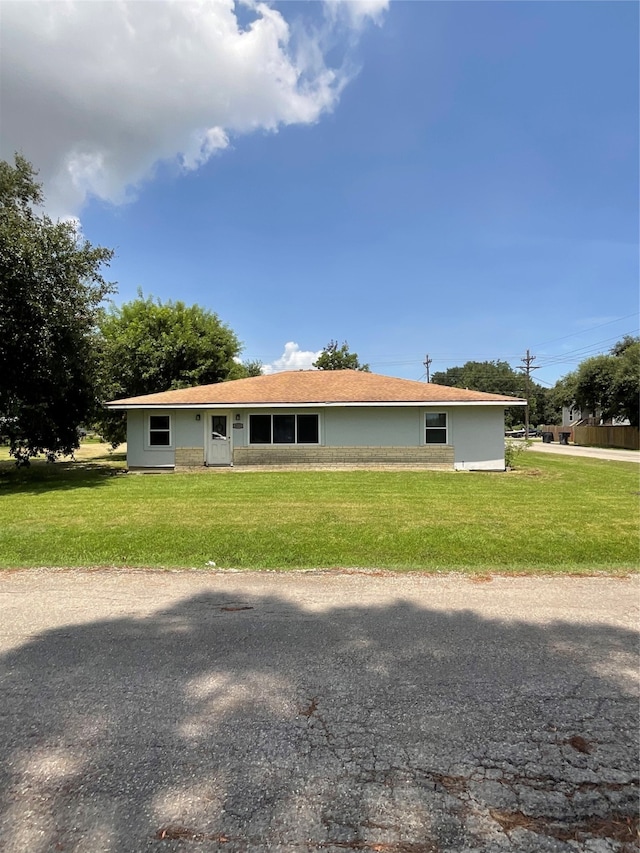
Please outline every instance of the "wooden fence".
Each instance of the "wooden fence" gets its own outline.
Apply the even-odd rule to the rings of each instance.
[[[593,446],[619,448],[633,450],[640,450],[640,432],[637,427],[625,426],[575,426],[573,430],[573,440],[575,444],[585,446]]]
[[[551,426],[544,425],[539,427],[539,430],[543,432],[549,432],[553,434],[553,442],[559,442],[559,433],[569,433],[569,441],[574,443],[574,427],[568,426],[551,425]]]

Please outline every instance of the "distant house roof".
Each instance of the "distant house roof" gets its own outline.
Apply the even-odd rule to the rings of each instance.
[[[160,407],[173,408],[253,406],[369,405],[488,404],[509,406],[525,405],[526,401],[509,396],[493,394],[397,378],[354,370],[307,370],[303,371],[290,371],[207,385],[198,386],[112,401],[105,405],[114,408],[141,408]]]

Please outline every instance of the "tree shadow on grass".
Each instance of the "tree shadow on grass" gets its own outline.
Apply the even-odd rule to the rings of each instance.
[[[472,611],[449,611],[402,601],[379,607],[344,606],[321,609],[310,598],[308,609],[279,596],[249,596],[226,585],[145,615],[73,624],[38,634],[0,659],[0,754],[1,836],[7,853],[135,851],[360,850],[388,853],[451,853],[462,850],[575,851],[594,839],[608,839],[611,850],[631,850],[637,804],[636,741],[638,726],[634,678],[637,638],[633,631],[604,624],[553,623],[542,625],[487,619]]]
[[[82,488],[92,488],[103,485],[113,477],[124,473],[124,469],[115,465],[104,464],[108,461],[97,458],[95,461],[58,461],[53,463],[37,460],[25,468],[17,468],[14,461],[0,461],[0,496],[11,494],[43,494],[51,491],[72,490]]]

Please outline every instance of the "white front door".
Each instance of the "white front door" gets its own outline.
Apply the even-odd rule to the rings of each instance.
[[[229,418],[227,414],[210,414],[208,417],[207,460],[207,464],[213,466],[222,466],[231,464],[231,440],[229,428]]]

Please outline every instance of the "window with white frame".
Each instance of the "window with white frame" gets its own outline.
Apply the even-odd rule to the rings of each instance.
[[[251,414],[249,418],[249,444],[319,444],[319,418],[317,414]]]
[[[148,443],[150,447],[171,447],[171,419],[170,415],[150,415],[148,421]]]
[[[425,416],[425,444],[447,444],[447,414],[440,412],[427,412]]]

